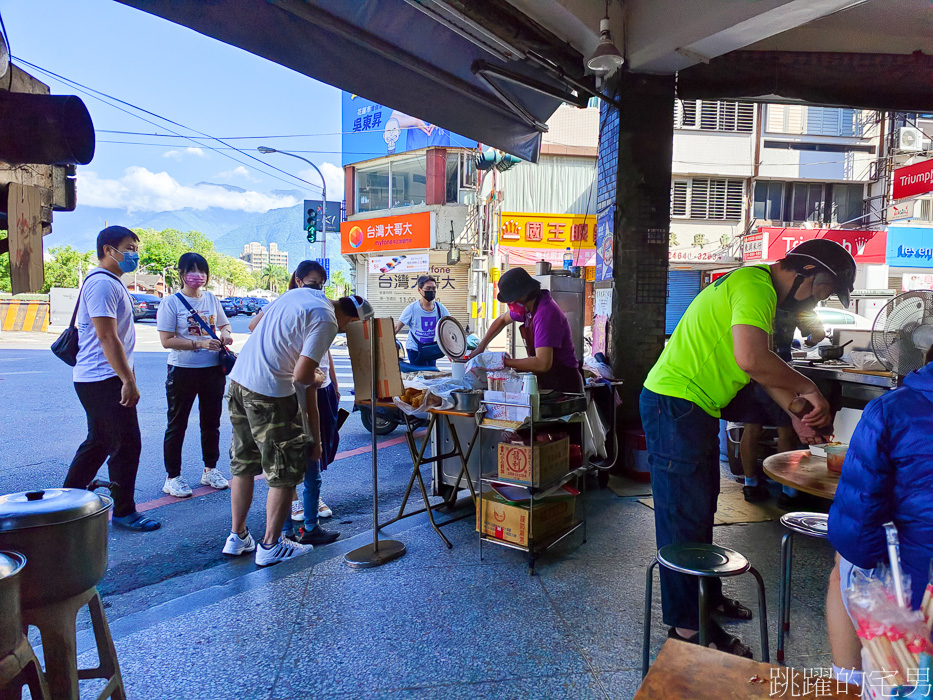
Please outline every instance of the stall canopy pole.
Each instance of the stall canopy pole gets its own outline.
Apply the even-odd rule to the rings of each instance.
[[[371,395],[370,399],[371,421],[373,512],[373,541],[371,545],[365,545],[346,554],[345,561],[351,568],[369,568],[376,567],[403,556],[406,552],[405,545],[399,541],[387,540],[380,542],[378,533],[379,525],[377,454],[376,410],[377,398],[378,365],[377,352],[377,337],[378,319],[373,318],[362,322],[369,325],[371,349]]]

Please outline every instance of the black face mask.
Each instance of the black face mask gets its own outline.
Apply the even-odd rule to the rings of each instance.
[[[779,309],[790,314],[795,314],[813,309],[818,301],[812,297],[802,300],[796,300],[795,295],[807,278],[798,274],[795,279],[786,297],[778,306]]]
[[[423,293],[426,301],[430,302],[434,300],[436,295],[436,291],[432,290],[425,290]]]
[[[322,290],[323,288],[323,284],[318,282],[311,282],[313,283],[308,283],[304,285],[307,288],[315,290]]]

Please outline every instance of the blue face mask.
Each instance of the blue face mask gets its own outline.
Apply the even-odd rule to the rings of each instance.
[[[137,252],[129,251],[116,251],[122,253],[123,257],[122,261],[117,261],[117,259],[111,255],[113,260],[118,262],[118,266],[121,271],[125,273],[129,273],[134,271],[137,269],[139,261],[139,255]]]

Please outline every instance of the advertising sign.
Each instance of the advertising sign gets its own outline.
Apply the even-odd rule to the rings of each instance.
[[[370,274],[401,273],[427,273],[429,266],[429,253],[394,256],[372,256],[369,260],[369,270]]]
[[[611,280],[613,276],[613,268],[614,224],[615,204],[599,215],[597,222],[596,248],[597,252],[595,276],[595,282]]]
[[[893,173],[893,198],[896,200],[918,195],[933,191],[933,158],[915,164],[896,169]]]
[[[933,268],[933,228],[907,227],[897,227],[888,228],[887,265],[892,266]]]
[[[594,290],[594,306],[593,313],[597,316],[610,316],[612,312],[613,289],[610,287],[608,288],[600,288]]]
[[[758,233],[767,234],[767,254],[765,260],[774,261],[782,259],[789,251],[804,241],[820,238],[835,241],[844,247],[854,258],[857,263],[884,264],[886,259],[887,232],[883,231],[837,229],[820,229],[760,227]]]
[[[917,200],[910,200],[903,202],[894,204],[888,208],[888,222],[904,221],[914,218],[914,211]]]
[[[543,259],[555,266],[562,266],[565,253],[569,250],[573,257],[573,266],[592,266],[596,264],[596,217],[583,215],[503,212],[500,219],[499,245],[501,253],[509,254],[510,265],[531,265]]]
[[[733,232],[719,228],[716,232],[708,231],[698,231],[687,232],[676,224],[671,227],[669,239],[669,262],[703,262],[710,263],[735,261],[732,252]]]
[[[342,222],[340,228],[342,254],[351,254],[371,252],[380,253],[415,250],[428,250],[433,247],[435,223],[435,216],[433,212],[420,212],[411,214]]]
[[[748,261],[758,261],[762,260],[763,254],[766,247],[765,239],[766,234],[759,232],[760,233],[749,234],[744,237],[743,244],[743,260]]]
[[[436,146],[441,147],[476,148],[477,142],[460,136],[440,127],[347,92],[342,92],[342,166],[399,153]]]
[[[933,290],[933,275],[929,274],[922,274],[904,273],[902,277],[902,287],[901,291],[905,292],[919,290]]]

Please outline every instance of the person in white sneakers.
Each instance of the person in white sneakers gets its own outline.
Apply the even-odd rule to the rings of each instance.
[[[255,551],[256,565],[266,566],[309,553],[314,546],[299,544],[282,536],[282,529],[290,510],[293,489],[303,480],[308,461],[321,459],[320,428],[317,411],[307,410],[307,420],[310,434],[306,434],[295,388],[296,384],[308,386],[305,398],[307,407],[316,407],[315,372],[338,332],[356,319],[372,317],[372,307],[361,296],[346,297],[332,301],[301,288],[288,291],[266,309],[263,320],[247,341],[230,376],[228,409],[233,429],[231,451],[231,501],[232,527],[223,549],[224,554],[237,555]],[[252,501],[254,478],[263,473],[269,488],[266,504],[266,526],[263,541],[256,543],[245,524]]]
[[[162,491],[174,497],[183,498],[192,496],[192,490],[182,475],[182,449],[189,417],[195,398],[199,403],[201,444],[203,467],[200,484],[216,489],[228,489],[228,481],[216,467],[219,456],[219,430],[226,380],[220,364],[220,354],[224,347],[232,344],[231,326],[219,302],[213,294],[203,289],[210,278],[208,262],[198,253],[185,253],[180,258],[177,266],[183,285],[181,292],[167,297],[160,304],[157,314],[157,326],[162,346],[169,350],[166,389],[168,420],[163,446],[166,479]],[[208,327],[218,339],[210,337]]]

